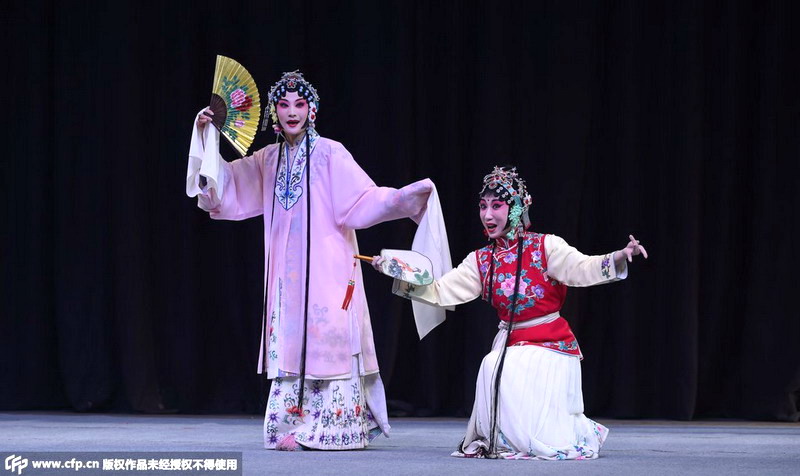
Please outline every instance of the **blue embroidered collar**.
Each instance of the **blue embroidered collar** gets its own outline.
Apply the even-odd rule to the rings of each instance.
[[[292,157],[289,156],[290,150],[287,142],[281,145],[284,149],[283,158],[279,166],[275,189],[275,195],[282,207],[286,210],[292,208],[303,194],[303,189],[302,182],[308,160],[315,147],[316,143],[320,136],[314,128],[309,128],[307,132],[308,136],[308,143],[310,150],[306,150],[307,143],[305,138],[301,139],[300,143]],[[291,166],[287,166],[290,162]]]

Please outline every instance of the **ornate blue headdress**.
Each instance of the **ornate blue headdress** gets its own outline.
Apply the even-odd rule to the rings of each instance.
[[[289,92],[295,92],[306,100],[309,106],[308,123],[308,128],[314,128],[319,105],[319,97],[315,88],[303,78],[302,72],[296,71],[284,73],[279,81],[275,83],[269,91],[268,96],[268,105],[263,116],[271,118],[273,124],[273,128],[277,134],[281,132],[281,127],[277,117],[276,106],[279,100]],[[262,131],[266,129],[268,121],[264,120],[262,127]]]
[[[510,229],[506,236],[511,240],[516,232],[528,228],[530,224],[528,210],[533,201],[527,190],[525,183],[516,171],[516,167],[510,168],[495,166],[492,172],[484,177],[480,197],[490,192],[496,195],[510,206],[508,222]]]

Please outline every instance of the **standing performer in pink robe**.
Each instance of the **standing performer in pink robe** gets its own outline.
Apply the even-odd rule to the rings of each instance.
[[[528,209],[532,200],[515,169],[496,168],[485,177],[479,203],[480,217],[491,244],[469,254],[459,266],[427,286],[419,286],[395,280],[394,293],[433,306],[446,307],[469,302],[480,296],[497,310],[500,330],[495,338],[491,352],[483,359],[477,381],[474,407],[464,440],[454,456],[552,460],[597,458],[608,432],[606,428],[584,416],[581,384],[580,349],[567,321],[560,314],[568,286],[591,286],[623,279],[627,276],[627,262],[640,253],[647,257],[646,251],[632,235],[626,248],[599,256],[584,255],[557,236],[526,231],[529,226]],[[379,270],[383,259],[375,256],[372,264]]]
[[[417,221],[424,213],[433,185],[427,178],[399,189],[376,186],[341,143],[319,136],[314,127],[320,101],[316,91],[299,72],[285,73],[268,94],[268,111],[281,141],[228,164],[218,154],[218,131],[206,126],[210,120],[207,109],[197,116],[187,172],[187,194],[198,197],[198,205],[215,219],[242,220],[263,214],[265,239],[265,307],[258,373],[266,372],[272,383],[265,416],[264,444],[267,449],[363,449],[375,437],[389,431],[383,384],[380,378],[360,267],[355,266],[353,255],[358,253],[355,231],[386,221],[409,217]]]

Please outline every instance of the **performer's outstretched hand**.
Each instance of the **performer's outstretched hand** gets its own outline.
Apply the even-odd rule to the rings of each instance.
[[[635,239],[633,235],[629,235],[629,242],[626,247],[616,252],[614,258],[615,262],[620,262],[624,258],[626,258],[628,262],[632,262],[634,256],[641,254],[647,259],[648,255],[644,247],[640,243],[639,241]]]
[[[214,114],[210,109],[210,107],[206,107],[198,113],[197,118],[196,124],[201,130],[205,127],[206,123],[211,122],[212,118]]]
[[[381,265],[384,261],[386,259],[380,256],[373,256],[373,259],[371,263],[372,267],[377,271],[382,271]]]

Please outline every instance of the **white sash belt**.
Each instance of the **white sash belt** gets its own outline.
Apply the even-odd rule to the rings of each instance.
[[[536,326],[550,323],[556,320],[560,317],[560,312],[553,312],[555,313],[548,314],[539,318],[513,323],[513,330],[524,329]],[[501,350],[505,343],[508,330],[508,322],[501,320],[498,326],[499,330],[492,344],[492,351]]]

